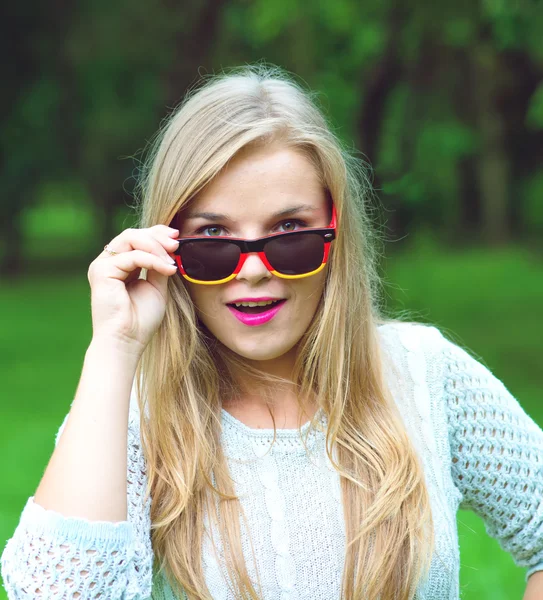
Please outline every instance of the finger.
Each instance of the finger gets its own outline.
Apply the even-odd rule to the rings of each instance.
[[[169,255],[177,249],[179,243],[174,239],[168,235],[165,226],[146,229],[128,229],[124,231],[109,244],[109,248],[118,253],[139,249],[152,253],[167,259]]]
[[[130,283],[139,279],[141,272],[141,268],[137,268],[126,278],[125,282],[126,284]]]
[[[167,230],[171,229],[164,226],[156,226],[148,229],[134,229],[130,228],[125,230],[110,242],[109,249],[117,253],[125,253],[134,250],[142,250],[154,254],[167,260],[170,256],[178,247],[178,242],[167,234]],[[104,250],[103,255],[99,258],[109,258],[111,255]]]
[[[164,299],[167,300],[168,296],[168,277],[162,274],[156,270],[148,270],[146,276],[146,281],[159,291]]]
[[[171,236],[175,236],[179,234],[179,230],[162,224],[158,224],[150,228],[151,229],[159,231],[166,233],[166,235]]]
[[[132,274],[135,270],[143,268],[156,271],[167,277],[170,276],[176,272],[176,265],[171,263],[169,257],[163,258],[151,253],[140,250],[131,250],[133,251],[123,252],[114,256],[110,256],[107,260],[101,261],[100,270],[102,275],[125,281],[132,275],[131,280],[135,277]]]

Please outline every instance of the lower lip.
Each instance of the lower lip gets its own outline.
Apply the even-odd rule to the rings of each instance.
[[[285,300],[264,312],[251,314],[241,312],[230,306],[227,307],[237,319],[245,325],[252,326],[256,326],[264,324],[273,319],[286,302]]]

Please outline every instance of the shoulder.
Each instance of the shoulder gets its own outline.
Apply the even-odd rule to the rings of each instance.
[[[415,322],[388,321],[378,325],[378,333],[383,372],[386,383],[406,421],[413,421],[413,428],[418,431],[430,426],[429,417],[437,412],[441,412],[439,407],[444,371],[443,364],[444,348],[449,343],[437,327]],[[440,419],[440,426],[443,427],[443,419]]]
[[[380,343],[385,355],[389,356],[394,364],[405,363],[413,368],[420,370],[422,363],[428,376],[441,378],[442,382],[460,377],[468,377],[479,380],[492,374],[482,357],[462,343],[459,337],[446,329],[433,325],[414,322],[388,321],[378,326]]]
[[[443,401],[444,388],[443,383],[443,362],[444,350],[449,342],[437,327],[420,323],[395,321],[383,323],[378,327],[385,382],[392,398],[401,416],[407,432],[425,467],[431,487],[435,490],[445,486],[442,490],[442,496],[449,496],[448,492],[451,488],[450,481],[443,479],[436,480],[435,474],[450,471],[450,453],[447,442],[448,435],[446,410]],[[458,498],[452,493],[449,498]]]
[[[417,338],[421,336],[433,336],[440,333],[436,326],[428,324],[411,321],[389,320],[381,322],[378,326],[378,331],[380,335],[385,337],[398,336],[413,338],[413,337]]]
[[[415,322],[387,321],[378,325],[378,331],[379,339],[383,347],[388,350],[402,350],[405,352],[423,352],[429,354],[440,353],[454,343],[448,340],[440,329],[434,325]]]
[[[396,321],[391,320],[379,324],[377,328],[380,342],[384,348],[402,349],[408,352],[423,352],[427,357],[460,358],[475,362],[483,360],[475,352],[464,345],[457,335],[443,327],[425,323]]]

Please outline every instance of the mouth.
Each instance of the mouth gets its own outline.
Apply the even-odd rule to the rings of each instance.
[[[265,302],[253,302],[233,303],[227,304],[228,309],[239,321],[246,325],[251,326],[261,325],[271,320],[279,311],[286,302],[285,298],[280,300],[273,300]]]

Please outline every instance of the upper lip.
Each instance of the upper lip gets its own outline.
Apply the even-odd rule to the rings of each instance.
[[[249,302],[261,302],[270,301],[283,300],[283,298],[265,297],[259,297],[257,298],[246,298],[236,299],[226,303],[229,304],[236,303]]]

